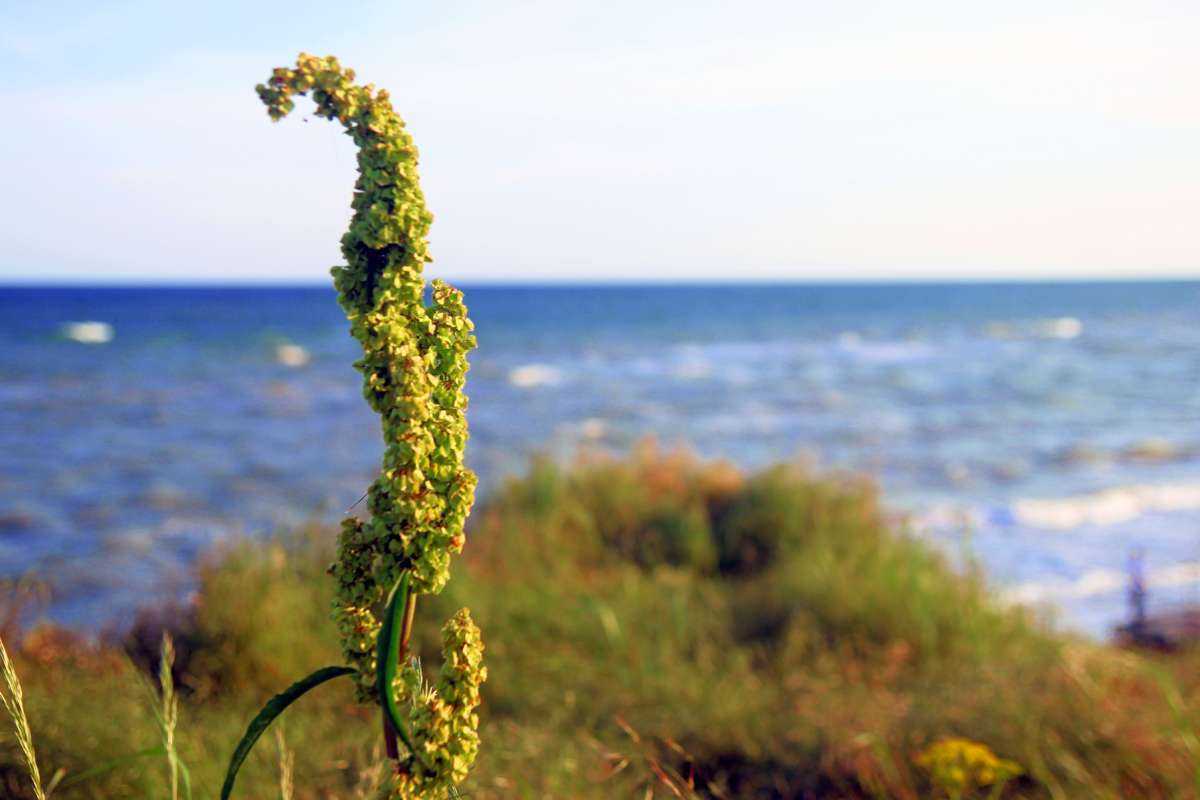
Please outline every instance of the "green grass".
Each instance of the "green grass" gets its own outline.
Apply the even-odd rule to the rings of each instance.
[[[977,574],[958,575],[930,548],[887,525],[872,487],[858,480],[780,467],[745,477],[729,466],[645,447],[623,460],[590,459],[566,469],[541,461],[475,511],[467,547],[444,594],[424,603],[420,619],[437,621],[468,604],[484,632],[490,676],[484,687],[481,757],[463,792],[471,798],[525,797],[939,797],[913,757],[940,736],[965,736],[1020,764],[1027,775],[1007,785],[1003,797],[1108,798],[1195,797],[1200,661],[1192,653],[1152,659],[1055,635],[1021,613],[998,606]],[[330,622],[332,531],[313,528],[263,544],[242,543],[211,556],[200,569],[199,598],[187,624],[176,625],[178,716],[172,739],[176,762],[189,766],[194,797],[216,796],[229,755],[249,720],[268,697],[315,668],[338,662],[337,639]],[[58,798],[167,798],[173,791],[162,758],[135,760],[72,784],[88,768],[162,745],[160,720],[138,687],[138,669],[113,647],[88,647],[57,631],[42,628],[27,635],[16,662],[42,773],[65,770]],[[370,797],[382,758],[379,712],[354,705],[351,686],[333,683],[304,698],[285,714],[286,748],[258,747],[242,769],[235,798],[279,798],[283,780],[295,798]],[[0,797],[31,798],[17,741],[0,738]],[[431,622],[413,634],[429,675],[436,667],[437,629]]]

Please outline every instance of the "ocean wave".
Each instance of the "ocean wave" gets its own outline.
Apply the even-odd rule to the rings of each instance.
[[[1059,317],[1018,322],[1006,321],[990,321],[983,326],[984,334],[995,339],[1008,339],[1035,338],[1068,340],[1077,338],[1083,331],[1083,323],[1076,317]]]
[[[1112,569],[1096,569],[1085,572],[1076,578],[1025,582],[1002,589],[1001,597],[1004,602],[1023,605],[1036,605],[1057,601],[1079,600],[1123,591],[1127,588],[1129,580],[1127,573]],[[1167,588],[1185,586],[1200,583],[1200,560],[1178,563],[1150,571],[1146,577],[1145,583],[1148,588]]]
[[[1197,447],[1193,444],[1178,444],[1162,437],[1153,437],[1139,440],[1120,448],[1111,448],[1107,449],[1086,443],[1071,445],[1064,448],[1051,457],[1052,462],[1064,467],[1085,467],[1110,466],[1118,464],[1156,464],[1189,460],[1197,455]]]
[[[579,434],[581,438],[591,440],[599,440],[605,437],[608,432],[608,425],[604,419],[596,417],[590,417],[579,423]]]
[[[1063,498],[1019,499],[1010,506],[1012,523],[1051,530],[1072,530],[1085,525],[1113,525],[1128,521],[1147,513],[1196,510],[1200,510],[1200,482],[1176,482],[1153,485],[1137,485],[1121,486],[1093,493]]]
[[[540,386],[552,386],[561,383],[563,377],[560,370],[547,364],[539,363],[533,363],[516,367],[509,372],[508,381],[511,385],[521,388],[534,388]]]
[[[275,357],[279,364],[289,367],[296,368],[306,366],[311,360],[311,355],[307,350],[298,344],[290,343],[283,343],[277,345],[275,349]]]
[[[866,340],[855,331],[847,331],[840,334],[837,340],[837,346],[843,352],[865,361],[885,363],[899,363],[926,359],[933,355],[933,348],[926,342],[918,340]]]
[[[1024,527],[1050,531],[1069,532],[1087,526],[1111,526],[1127,522],[1145,514],[1194,511],[1200,510],[1200,480],[1156,484],[1138,484],[1116,487],[1091,493],[1055,498],[1019,498],[1006,505],[970,507],[950,502],[937,503],[908,517],[908,522],[916,533],[927,535],[958,531],[965,529]],[[948,470],[942,474],[948,480],[956,470]]]
[[[112,325],[99,321],[73,321],[64,323],[60,329],[63,337],[79,343],[88,344],[104,344],[112,341],[114,337],[114,330]]]

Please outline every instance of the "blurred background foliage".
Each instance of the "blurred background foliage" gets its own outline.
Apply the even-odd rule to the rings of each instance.
[[[975,569],[962,574],[882,511],[874,487],[860,479],[783,465],[752,474],[646,443],[624,458],[584,456],[567,468],[543,459],[493,493],[474,515],[463,564],[414,635],[417,651],[432,661],[439,647],[435,622],[469,604],[488,636],[486,656],[493,679],[484,686],[483,751],[463,793],[470,798],[652,797],[915,798],[949,796],[918,763],[920,753],[946,737],[964,737],[1024,771],[1004,786],[968,786],[969,797],[1126,798],[1195,797],[1200,789],[1200,660],[1195,653],[1139,654],[1061,636],[1023,612],[997,604]],[[211,554],[199,568],[198,589],[190,606],[144,612],[129,632],[93,643],[48,625],[10,631],[44,775],[66,770],[56,798],[167,797],[168,769],[157,759],[139,759],[72,785],[71,776],[157,744],[157,724],[136,673],[155,669],[163,629],[175,635],[180,708],[176,747],[192,774],[197,798],[215,796],[231,747],[262,702],[296,675],[339,659],[329,615],[334,532],[315,526],[261,542],[242,541]],[[238,797],[279,798],[281,765],[290,757],[295,798],[370,798],[382,759],[374,716],[354,702],[352,687],[330,684],[295,706],[283,719],[285,751],[259,748],[243,768]],[[8,732],[0,742],[0,795],[23,799],[21,757]]]

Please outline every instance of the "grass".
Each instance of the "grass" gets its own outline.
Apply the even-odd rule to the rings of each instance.
[[[157,692],[150,686],[151,701],[162,744],[162,752],[166,759],[171,800],[179,800],[182,776],[183,795],[187,800],[191,800],[190,774],[180,759],[176,745],[175,736],[178,725],[178,696],[175,689],[173,672],[175,659],[174,643],[170,633],[164,633],[161,640],[159,660]]]
[[[1167,798],[1197,796],[1195,757],[1200,703],[1200,660],[1194,653],[1146,657],[1057,635],[1019,611],[998,606],[978,574],[955,574],[940,555],[887,522],[871,485],[850,477],[812,475],[788,465],[745,476],[728,465],[646,447],[623,459],[587,458],[566,469],[541,460],[479,507],[453,581],[422,618],[439,621],[468,604],[483,630],[491,676],[484,688],[482,753],[463,794],[472,798],[748,797],[917,798],[949,796],[914,759],[947,736],[977,741],[1024,772],[999,789],[979,786],[964,797]],[[165,617],[175,636],[176,661],[159,674],[179,689],[173,763],[189,764],[195,798],[215,797],[233,744],[264,700],[299,676],[338,660],[336,636],[329,621],[331,531],[313,527],[264,543],[242,542],[204,560],[195,607]],[[139,674],[161,671],[160,620],[150,615],[125,642],[140,667],[113,645],[94,645],[49,627],[28,631],[18,657],[29,720],[44,761],[66,771],[55,798],[173,797],[170,774],[143,758],[71,783],[89,769],[162,744],[161,713],[138,699]],[[351,688],[333,683],[296,704],[286,715],[287,744],[256,749],[241,771],[236,798],[368,798],[382,775],[378,713],[354,705]],[[22,750],[0,739],[0,797],[31,798]],[[433,624],[414,631],[416,649],[429,661],[439,650]]]
[[[4,644],[0,640],[0,672],[2,672],[6,691],[0,692],[0,701],[11,721],[24,767],[28,774],[30,789],[37,800],[45,800],[47,794],[42,782],[31,731],[25,711],[23,689],[13,663]]]

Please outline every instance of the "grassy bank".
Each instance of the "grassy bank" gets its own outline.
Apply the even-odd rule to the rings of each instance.
[[[535,462],[527,477],[507,484],[476,512],[465,556],[426,620],[441,620],[468,604],[483,629],[491,678],[485,686],[481,758],[466,788],[470,797],[798,797],[945,797],[916,757],[943,736],[966,736],[1021,766],[1024,774],[1003,787],[1004,797],[1196,797],[1200,756],[1200,659],[1190,654],[1151,658],[1066,639],[993,602],[979,576],[954,574],[935,552],[886,525],[872,487],[851,479],[816,477],[786,466],[747,476],[728,466],[645,449],[622,461],[591,460],[568,469]],[[176,631],[181,701],[177,746],[199,797],[215,797],[230,749],[264,699],[304,672],[338,661],[337,639],[329,622],[331,531],[315,529],[215,553],[202,567],[195,606],[160,618]],[[56,798],[169,797],[166,760],[145,756],[71,784],[87,770],[158,744],[152,694],[119,646],[84,646],[63,632],[41,629],[27,633],[16,657],[44,776],[65,770]],[[291,752],[296,798],[368,797],[382,756],[378,721],[354,705],[349,684],[325,686],[286,713],[282,745],[264,740],[243,771],[236,797],[279,798],[280,766]],[[0,796],[23,797],[20,751],[7,731],[0,741]],[[147,617],[128,646],[153,669],[157,620]],[[433,627],[416,632],[421,653],[437,653]],[[988,797],[989,788],[966,788],[965,796]]]

